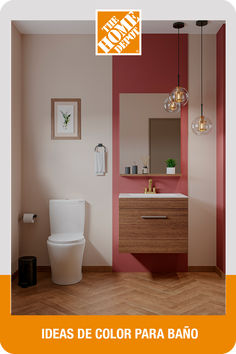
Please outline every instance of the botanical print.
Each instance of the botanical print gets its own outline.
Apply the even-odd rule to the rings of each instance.
[[[73,105],[62,105],[58,104],[57,107],[57,132],[60,133],[70,134],[74,132],[74,109]]]
[[[52,139],[81,139],[81,101],[79,98],[75,99],[62,99],[52,98],[51,101],[51,109],[52,117],[51,115],[52,125]]]
[[[66,111],[65,113],[62,111],[60,111],[63,116],[64,120],[64,122],[63,126],[66,130],[69,122],[70,122],[70,118],[71,114],[68,114]]]

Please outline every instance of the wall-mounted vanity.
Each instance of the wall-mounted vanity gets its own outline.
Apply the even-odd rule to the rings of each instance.
[[[188,253],[188,197],[182,194],[164,194],[166,193],[154,194],[131,193],[129,194],[119,194],[119,252],[124,253]]]

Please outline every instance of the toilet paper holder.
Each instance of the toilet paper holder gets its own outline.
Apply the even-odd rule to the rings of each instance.
[[[34,223],[36,220],[38,216],[37,214],[31,213],[22,213],[24,214],[20,217],[20,221],[24,222],[25,223]]]

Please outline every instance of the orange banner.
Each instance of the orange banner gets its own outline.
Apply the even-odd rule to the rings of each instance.
[[[107,353],[136,351],[141,353],[147,350],[151,353],[157,352],[164,353],[210,353],[219,354],[228,352],[233,348],[236,338],[235,322],[236,318],[236,276],[226,276],[226,290],[227,296],[225,316],[16,316],[10,314],[10,299],[11,281],[10,276],[0,276],[1,292],[1,319],[0,342],[3,348],[10,353],[66,353],[78,353],[78,351]],[[193,339],[197,332],[192,332],[193,338],[189,339],[173,338],[178,329],[187,336],[187,330],[195,329],[198,333],[198,338]],[[154,333],[158,334],[158,329],[162,329],[165,337],[154,338]],[[149,333],[152,328],[153,339],[143,337],[142,333]],[[169,329],[171,334],[169,338],[165,335]],[[49,338],[53,332],[55,339]],[[108,340],[101,337],[109,337]]]

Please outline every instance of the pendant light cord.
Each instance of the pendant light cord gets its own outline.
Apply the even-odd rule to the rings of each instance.
[[[202,75],[203,77],[202,68],[202,61],[203,45],[202,40],[203,28],[201,25],[201,63],[200,61],[201,69],[201,90],[200,88],[201,92],[201,116],[203,116],[203,82]]]
[[[179,27],[178,29],[178,88],[179,86]]]

